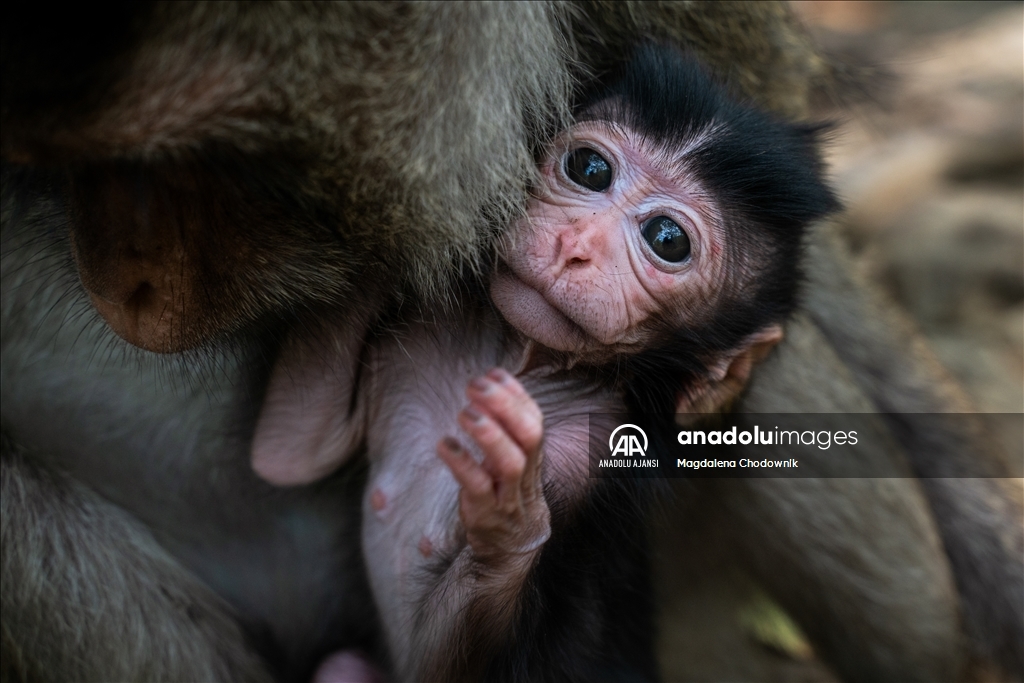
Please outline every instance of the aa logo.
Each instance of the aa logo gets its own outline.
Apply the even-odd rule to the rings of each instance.
[[[648,445],[648,440],[644,431],[638,426],[631,424],[624,424],[617,427],[611,434],[609,438],[609,447],[612,457],[617,455],[626,456],[645,456]]]

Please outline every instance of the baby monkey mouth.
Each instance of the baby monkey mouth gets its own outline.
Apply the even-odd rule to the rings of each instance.
[[[605,343],[589,332],[550,298],[518,276],[509,264],[499,262],[492,277],[491,298],[503,318],[520,334],[528,340],[524,348],[524,359],[520,371],[524,372],[541,365],[566,369],[579,365],[598,365],[608,362],[620,353],[634,353],[639,350],[637,343],[619,342]]]
[[[506,321],[529,339],[558,351],[580,353],[599,343],[555,302],[551,301],[545,294],[525,281],[504,261],[499,261],[492,276],[491,297],[499,311]]]

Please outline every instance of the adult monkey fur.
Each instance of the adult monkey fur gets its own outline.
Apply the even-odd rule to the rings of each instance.
[[[401,288],[437,295],[456,255],[472,258],[493,236],[478,232],[483,218],[498,226],[523,203],[532,167],[532,146],[557,116],[571,76],[562,63],[562,26],[583,63],[596,70],[623,54],[621,48],[648,34],[689,45],[739,90],[789,116],[803,115],[810,86],[829,72],[778,4],[579,4],[559,22],[547,6],[249,6],[159,5],[102,15],[8,16],[3,37],[2,142],[4,169],[2,652],[4,677],[210,679],[304,676],[338,642],[373,645],[367,607],[349,599],[360,592],[359,559],[332,544],[359,484],[342,478],[310,491],[272,492],[256,483],[243,461],[276,330],[296,323],[293,314],[346,303],[357,316],[365,307],[347,300],[355,287],[370,300]],[[836,491],[810,482],[751,485],[743,509],[773,528],[781,542],[766,549],[746,542],[768,585],[809,632],[820,652],[848,678],[949,679],[962,663],[956,600],[927,507],[915,481],[881,481],[886,496],[839,481],[850,500],[884,500],[885,525],[871,526],[872,503],[857,504],[831,521],[860,551],[860,567],[797,562],[824,523],[810,515]],[[878,321],[889,314],[846,277],[838,247],[825,240],[811,249],[807,310],[788,329],[788,339],[757,378],[742,408],[779,411],[789,395],[796,410],[957,409],[934,372]],[[964,613],[979,650],[1020,674],[1020,505],[983,481],[924,480],[964,598]],[[931,463],[978,472],[950,443],[972,443],[968,434],[930,444],[896,424],[893,451],[923,471]],[[69,255],[66,196],[74,208],[72,236],[82,280],[115,329],[138,344],[166,351],[205,344],[203,355],[159,359],[126,349],[93,319]],[[878,589],[891,590],[894,603],[844,620],[852,605],[869,605]],[[179,215],[147,222],[145,206],[186,206]],[[833,604],[796,595],[803,579],[822,588]],[[276,568],[291,580],[283,587],[250,563]],[[778,566],[797,568],[794,582],[778,584]],[[116,463],[100,457],[111,450],[139,455]],[[893,549],[876,538],[878,527],[900,540]],[[232,586],[243,585],[245,594],[268,597],[247,605]],[[74,434],[54,433],[53,422],[78,426]],[[390,283],[383,292],[364,291],[369,283]]]

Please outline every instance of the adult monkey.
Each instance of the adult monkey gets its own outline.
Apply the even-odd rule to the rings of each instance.
[[[357,558],[333,541],[347,532],[359,479],[340,478],[317,490],[271,492],[246,471],[247,443],[277,331],[341,305],[358,318],[398,291],[438,294],[459,256],[468,261],[491,241],[480,225],[500,225],[522,205],[533,168],[532,148],[561,117],[570,81],[563,40],[577,46],[583,63],[598,71],[646,32],[691,45],[741,91],[788,115],[801,116],[810,84],[827,70],[778,4],[683,5],[590,3],[565,11],[543,5],[484,6],[384,5],[293,6],[155,5],[101,15],[9,16],[4,28],[2,135],[4,170],[2,645],[5,677],[213,679],[304,676],[338,642],[373,647]],[[959,660],[955,603],[926,510],[913,482],[889,484],[898,514],[889,531],[904,542],[899,559],[889,558],[866,524],[855,531],[866,563],[879,570],[931,578],[899,586],[906,604],[883,612],[893,625],[847,623],[773,585],[830,658],[849,676],[873,672],[889,678],[948,676]],[[888,333],[868,334],[828,315],[848,302],[859,305],[860,289],[830,282],[824,301],[790,328],[790,347],[836,348],[832,363],[780,353],[765,388],[748,400],[765,410],[778,409],[773,390],[816,370],[829,389],[800,389],[805,405],[848,410],[853,405],[905,408],[939,395],[929,377],[914,389],[915,369],[869,368]],[[200,356],[161,359],[127,350],[93,317],[75,274],[75,264],[91,300],[119,335],[157,352],[203,347]],[[779,510],[773,520],[795,540],[770,552],[800,552],[799,530],[808,528],[799,506]],[[856,572],[839,569],[822,580],[846,600],[865,597]],[[771,491],[756,492],[748,509],[773,511]],[[811,490],[794,499],[809,509],[826,493]],[[986,532],[982,513],[965,517]]]

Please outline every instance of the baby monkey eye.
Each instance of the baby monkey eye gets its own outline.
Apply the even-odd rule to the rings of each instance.
[[[586,189],[596,192],[602,192],[610,186],[612,179],[612,172],[610,164],[598,152],[589,148],[583,147],[571,151],[566,155],[564,163],[566,176],[576,184]]]
[[[690,254],[691,249],[690,240],[687,234],[676,222],[665,216],[657,216],[647,221],[642,227],[642,235],[657,256],[667,262],[676,263],[684,261]]]

